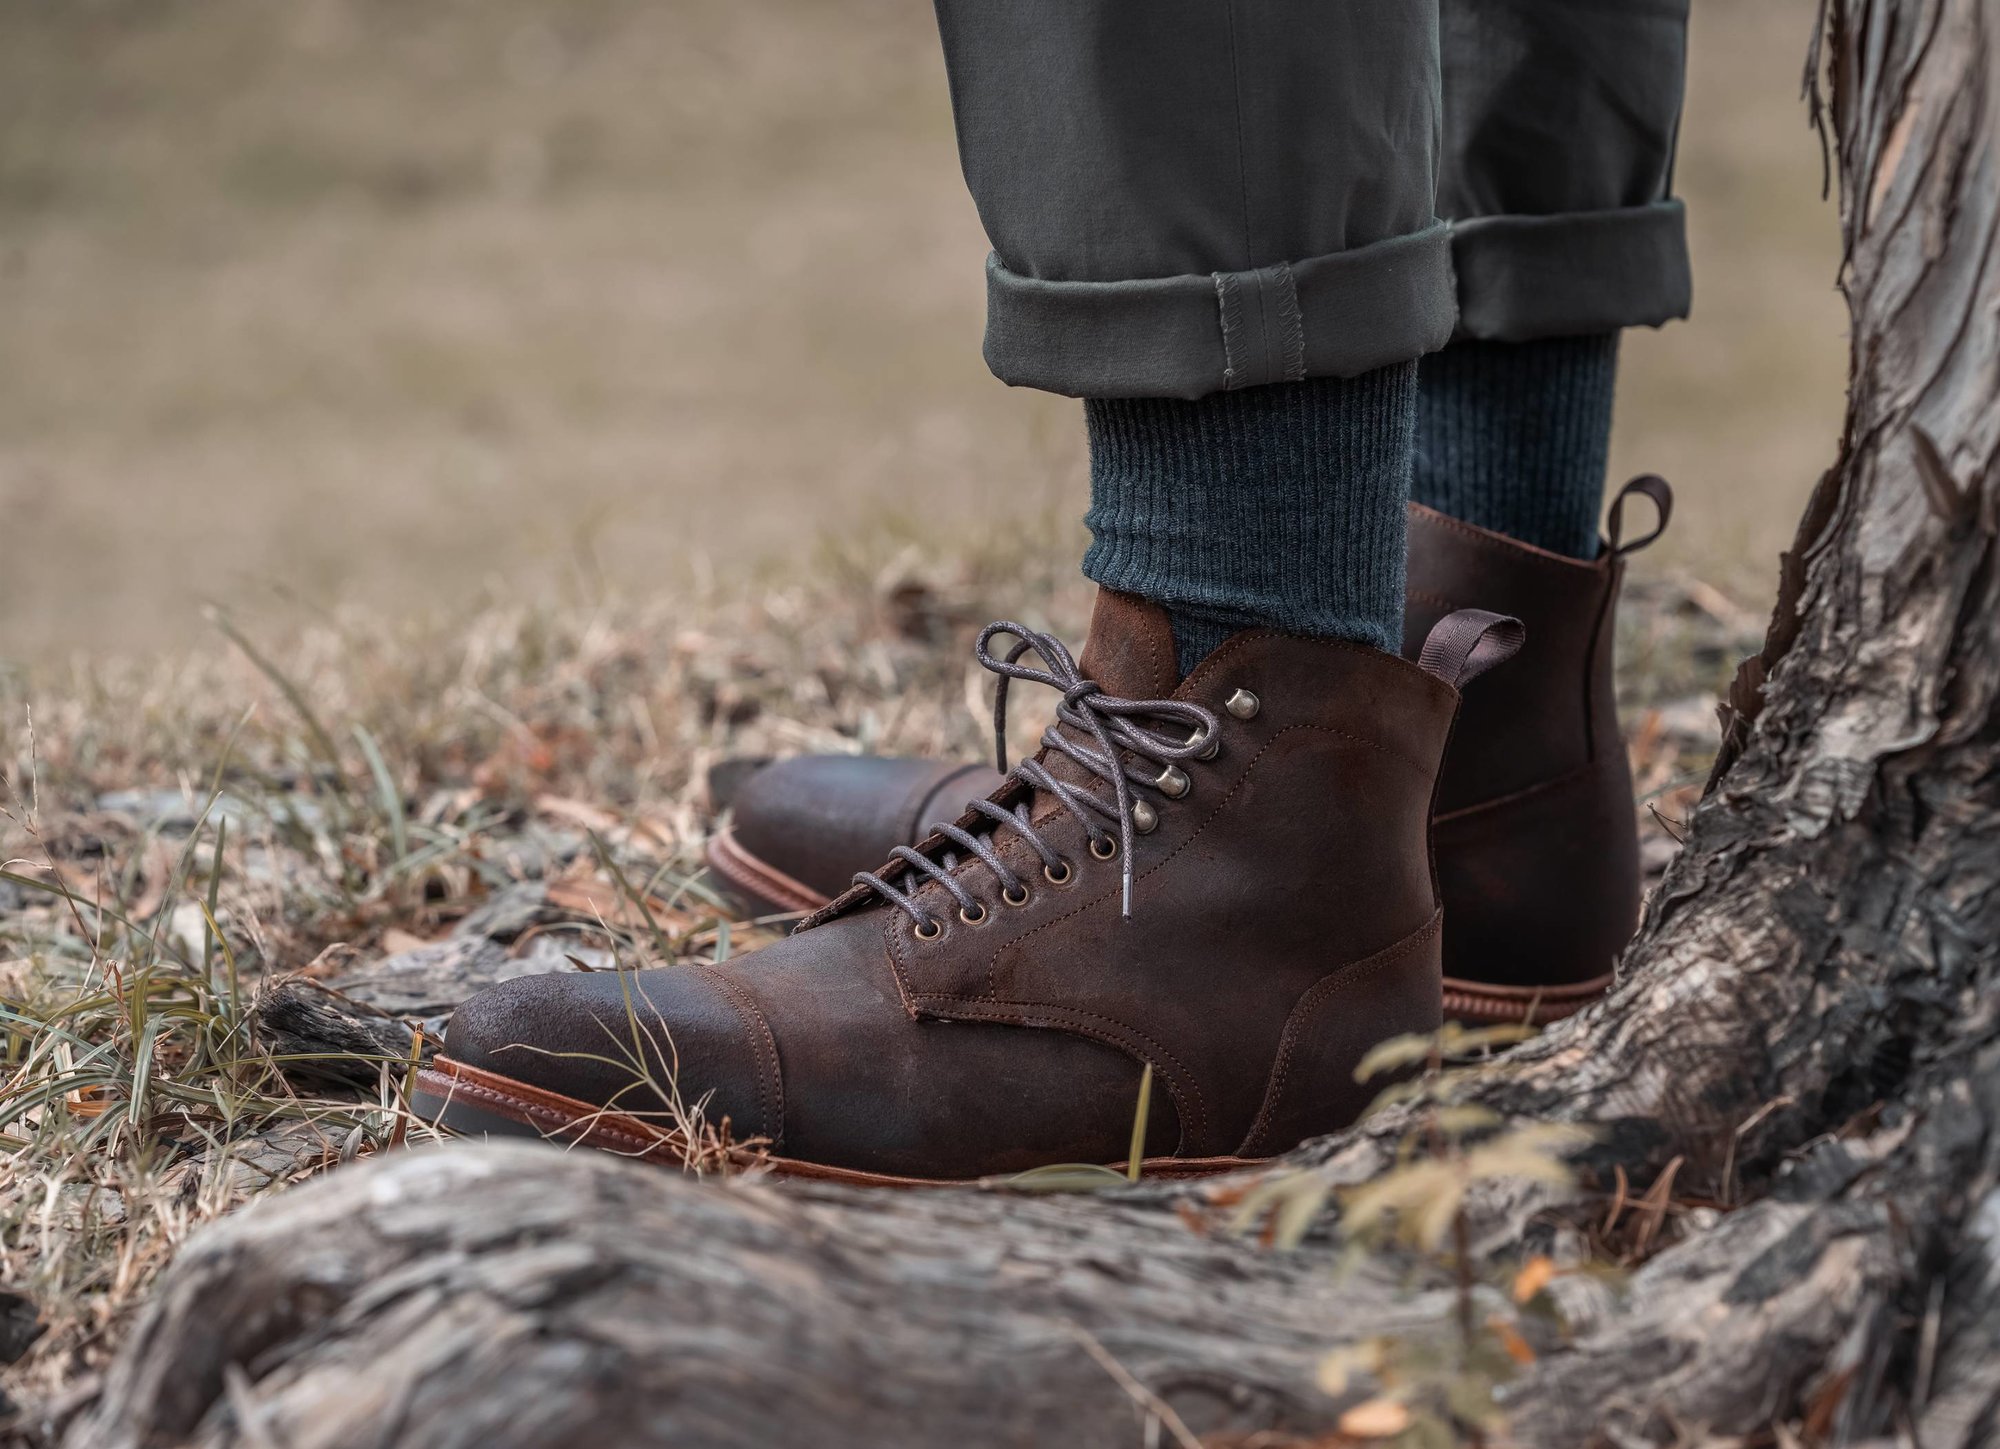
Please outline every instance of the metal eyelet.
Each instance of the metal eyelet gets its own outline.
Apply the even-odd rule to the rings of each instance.
[[[1180,799],[1188,793],[1190,786],[1190,780],[1186,773],[1175,765],[1167,765],[1154,782],[1155,787],[1170,799]]]
[[[913,931],[913,935],[920,940],[927,941],[935,941],[943,935],[944,929],[941,922],[932,919],[926,923],[916,926]]]
[[[1207,762],[1215,760],[1221,752],[1221,741],[1219,730],[1206,744],[1195,757],[1198,761]]]
[[[1017,908],[1026,905],[1031,898],[1030,893],[1025,886],[1018,889],[1018,894],[1012,889],[1003,889],[1001,896],[1002,902],[1009,906]]]
[[[1143,835],[1151,832],[1159,825],[1159,815],[1153,806],[1143,800],[1134,802],[1132,812],[1132,819],[1134,830]]]
[[[1067,861],[1059,861],[1060,873],[1047,866],[1043,866],[1043,873],[1046,880],[1053,885],[1067,885],[1074,877],[1074,870]]]
[[[976,915],[961,907],[958,914],[961,921],[968,925],[978,925],[984,923],[989,917],[990,913],[983,904],[979,904]]]
[[[1235,690],[1225,704],[1226,711],[1239,720],[1250,720],[1258,714],[1262,704],[1255,694],[1240,688]]]
[[[1107,836],[1091,840],[1089,848],[1092,856],[1105,862],[1116,857],[1118,850],[1118,843],[1114,838]]]

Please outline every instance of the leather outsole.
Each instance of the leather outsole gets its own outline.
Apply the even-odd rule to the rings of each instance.
[[[1447,1018],[1478,1026],[1508,1024],[1544,1025],[1571,1016],[1602,997],[1611,987],[1613,975],[1606,973],[1583,981],[1535,986],[1503,986],[1450,977],[1444,979],[1444,1011]],[[773,867],[743,847],[731,831],[724,829],[712,837],[706,850],[707,867],[737,895],[768,912],[810,914],[827,905],[829,898]]]
[[[440,1056],[418,1072],[412,1107],[420,1117],[463,1136],[532,1136],[564,1145],[586,1146],[670,1167],[689,1166],[688,1139],[674,1128],[562,1095]],[[772,1154],[754,1146],[735,1146],[705,1155],[705,1165],[724,1172],[757,1172],[768,1176],[870,1187],[931,1188],[954,1186],[1009,1187],[1015,1180],[1009,1175],[967,1179],[930,1179],[836,1167]],[[1202,1158],[1159,1157],[1141,1161],[1141,1177],[1154,1180],[1195,1179],[1262,1164],[1270,1159],[1229,1156]],[[1125,1164],[1105,1164],[1122,1173]]]

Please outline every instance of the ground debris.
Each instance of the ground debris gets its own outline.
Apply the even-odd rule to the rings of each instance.
[[[978,622],[1005,608],[1029,617],[1075,636],[1088,614],[1088,589],[1067,573],[1024,569],[1018,557],[969,561],[924,579],[890,571],[852,593],[799,590],[723,607],[699,634],[637,614],[622,624],[525,613],[482,618],[453,641],[358,632],[306,640],[276,664],[206,657],[174,677],[98,681],[90,703],[36,697],[36,748],[7,759],[0,823],[0,977],[17,1075],[0,1095],[0,1129],[21,1143],[0,1186],[0,1270],[36,1298],[44,1331],[23,1349],[20,1378],[44,1409],[98,1368],[151,1277],[195,1224],[289,1183],[425,1133],[399,1105],[409,1065],[437,1048],[455,1004],[487,985],[525,974],[705,961],[776,938],[790,920],[745,922],[699,867],[713,816],[709,772],[800,750],[877,750],[977,757],[989,746],[967,647]],[[1653,870],[1675,850],[1676,822],[1715,748],[1713,699],[1752,639],[1740,620],[1684,580],[1635,582],[1624,625],[1621,700],[1631,731]],[[122,689],[148,705],[106,709]],[[274,680],[308,680],[292,699]]]

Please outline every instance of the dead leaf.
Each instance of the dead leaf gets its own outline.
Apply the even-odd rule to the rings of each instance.
[[[380,944],[385,955],[400,955],[404,953],[433,943],[428,939],[397,927],[389,927],[383,933]]]
[[[1321,1361],[1317,1373],[1318,1386],[1330,1396],[1338,1397],[1347,1393],[1355,1375],[1380,1375],[1383,1363],[1383,1342],[1373,1338],[1331,1350]]]
[[[578,875],[550,882],[545,891],[548,904],[584,918],[628,931],[650,931],[654,925],[671,936],[687,931],[694,922],[688,911],[672,907],[654,895],[637,901],[616,883],[595,875]]]
[[[1363,1402],[1345,1411],[1337,1421],[1340,1432],[1356,1439],[1388,1439],[1405,1432],[1410,1427],[1411,1417],[1408,1407],[1393,1398],[1379,1397]]]
[[[1523,1264],[1513,1280],[1511,1291],[1514,1302],[1525,1304],[1541,1292],[1556,1275],[1556,1266],[1552,1259],[1544,1255],[1536,1255]]]
[[[95,1084],[74,1089],[65,1096],[70,1112],[75,1116],[88,1119],[97,1118],[115,1106],[115,1100],[106,1086]]]
[[[617,829],[621,823],[620,818],[608,811],[583,801],[544,792],[535,798],[533,807],[537,813],[566,821],[603,836]]]
[[[1537,1357],[1532,1347],[1511,1323],[1497,1316],[1489,1319],[1488,1326],[1500,1342],[1503,1349],[1516,1364],[1524,1367],[1533,1364]]]
[[[1856,1367],[1848,1366],[1828,1375],[1812,1392],[1807,1404],[1802,1427],[1809,1443],[1821,1443],[1827,1440],[1839,1409],[1846,1398],[1857,1371]]]
[[[336,942],[322,949],[316,957],[301,970],[299,974],[310,979],[322,979],[339,974],[360,963],[364,956],[356,947],[344,942]]]

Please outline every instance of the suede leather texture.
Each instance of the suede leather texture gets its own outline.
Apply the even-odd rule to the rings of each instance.
[[[1614,685],[1615,610],[1624,570],[1622,558],[1607,547],[1592,562],[1557,555],[1413,504],[1404,648],[1418,649],[1432,624],[1459,608],[1475,606],[1513,615],[1525,625],[1526,641],[1515,659],[1468,684],[1439,787],[1435,833],[1440,886],[1446,905],[1445,972],[1453,978],[1506,986],[1564,985],[1608,974],[1636,925],[1641,897],[1636,818],[1628,758],[1617,718]]]
[[[1518,657],[1470,682],[1443,764],[1434,837],[1445,916],[1445,975],[1459,981],[1525,987],[1573,984],[1607,974],[1637,921],[1640,897],[1636,815],[1614,693],[1614,616],[1624,565],[1608,548],[1589,561],[1556,555],[1415,505],[1411,506],[1404,653],[1414,659],[1431,627],[1458,608],[1486,608],[1522,619],[1528,638]],[[805,756],[766,767],[731,802],[737,837],[762,859],[829,898],[949,813],[954,789],[969,799],[997,789],[1001,776],[987,768],[916,760]],[[914,825],[905,803],[920,794],[927,804]]]
[[[1141,786],[1160,823],[1135,839],[1133,913],[1121,915],[1121,862],[1094,857],[1081,824],[1042,794],[1034,818],[1073,872],[1053,885],[1024,841],[1003,830],[996,846],[1030,888],[1026,902],[1009,906],[985,863],[962,861],[953,872],[987,907],[985,921],[967,925],[943,886],[927,881],[916,896],[946,927],[935,941],[865,887],[849,891],[780,944],[717,966],[521,978],[472,998],[451,1022],[444,1053],[455,1060],[626,1112],[663,1111],[662,1085],[782,1155],[835,1166],[929,1177],[971,1177],[1056,1161],[1116,1161],[1126,1156],[1143,1064],[1156,1071],[1149,1153],[1199,1157],[1276,1152],[1352,1120],[1379,1087],[1352,1081],[1354,1064],[1384,1036],[1435,1029],[1442,1015],[1438,909],[1427,844],[1430,804],[1458,696],[1449,686],[1404,660],[1359,646],[1252,631],[1237,635],[1176,686],[1172,627],[1156,605],[1104,591],[1081,665],[1109,693],[1130,698],[1177,696],[1208,706],[1222,722],[1218,755],[1187,766],[1193,787],[1179,800]],[[1084,784],[1081,766],[1045,750],[1049,771]],[[1239,689],[1261,702],[1248,721],[1224,708]]]
[[[801,756],[770,763],[744,780],[731,802],[736,840],[752,856],[828,898],[845,890],[856,873],[880,865],[893,847],[920,839],[937,820],[954,818],[969,800],[990,794],[1002,782],[999,773],[981,764],[865,756]]]

